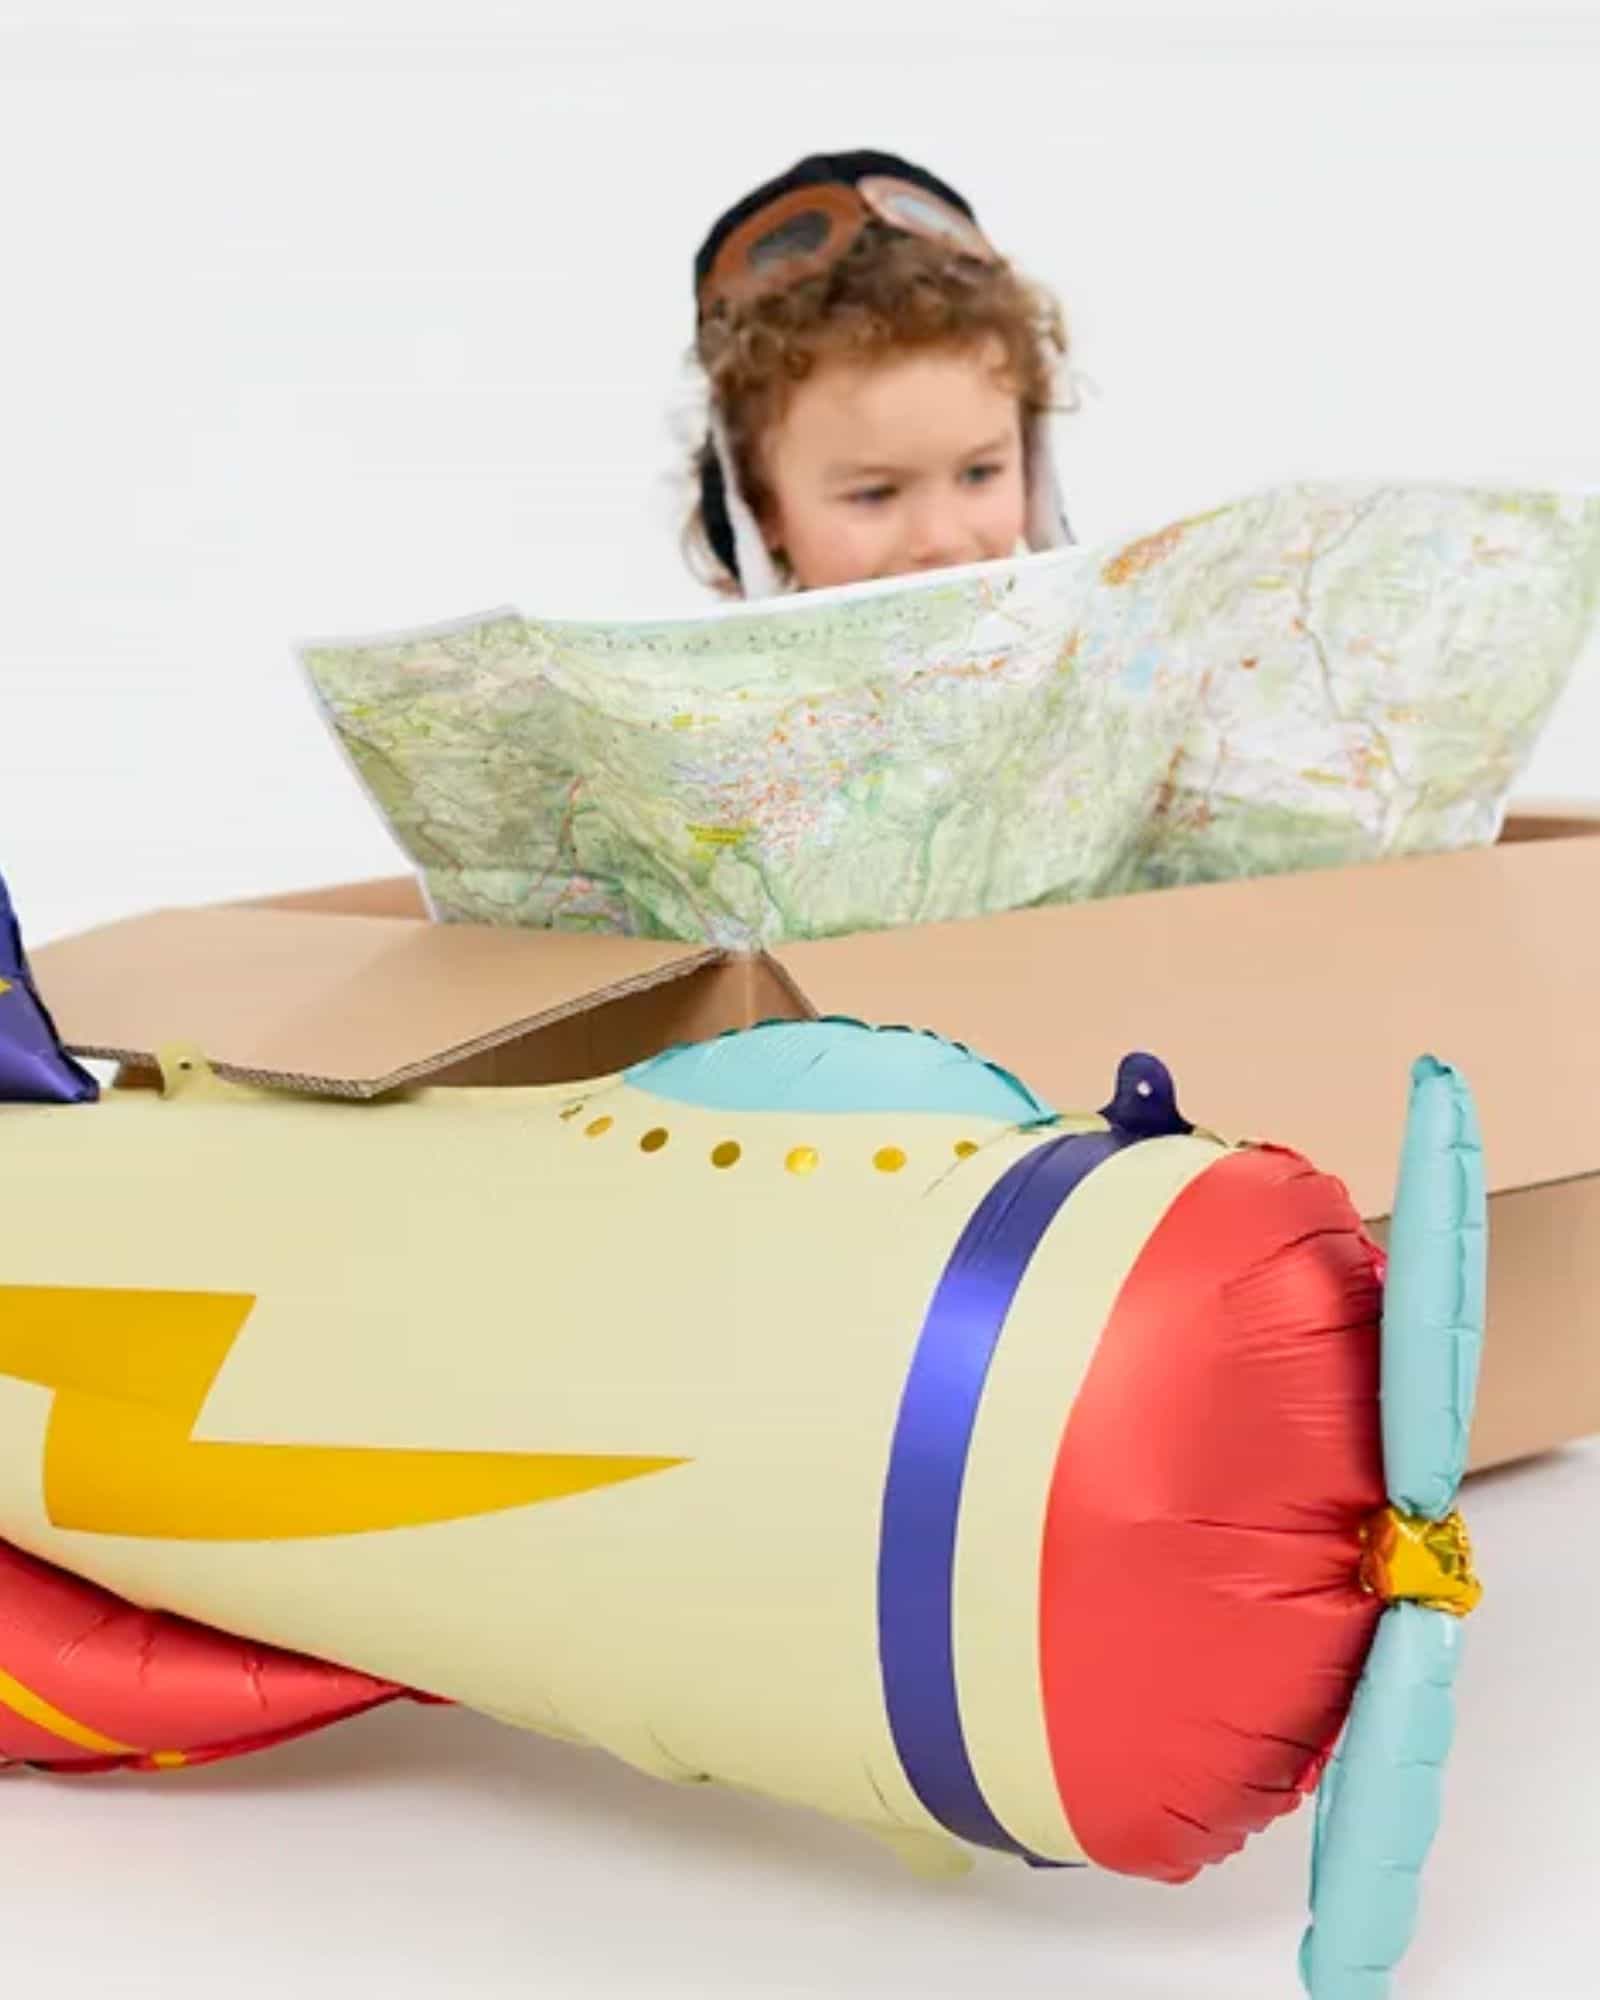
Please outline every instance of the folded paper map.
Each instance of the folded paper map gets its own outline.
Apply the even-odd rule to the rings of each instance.
[[[312,687],[352,764],[414,866],[438,919],[615,931],[745,946],[965,916],[1177,882],[1321,866],[1493,840],[1509,793],[1600,612],[1600,497],[1413,486],[1296,486],[1271,490],[1113,547],[1080,548],[662,620],[553,621],[503,609],[423,630],[300,648]]]

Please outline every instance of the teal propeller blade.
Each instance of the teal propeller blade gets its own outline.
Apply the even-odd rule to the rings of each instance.
[[[1444,1767],[1454,1732],[1454,1693],[1463,1633],[1459,1615],[1477,1602],[1469,1546],[1452,1511],[1465,1469],[1483,1337],[1487,1227],[1486,1189],[1477,1117],[1470,1092],[1455,1070],[1426,1057],[1415,1065],[1389,1249],[1382,1332],[1382,1431],[1389,1512],[1372,1536],[1390,1601],[1378,1627],[1341,1744],[1319,1787],[1312,1873],[1312,1921],[1301,1950],[1301,1977],[1310,2000],[1384,2000],[1416,1925],[1421,1872],[1439,1826]]]
[[[1472,1095],[1456,1071],[1426,1056],[1413,1068],[1410,1104],[1390,1236],[1382,1331],[1382,1429],[1386,1486],[1390,1502],[1407,1513],[1437,1520],[1451,1512],[1464,1474],[1483,1342],[1487,1243],[1486,1198],[1482,1145]]]

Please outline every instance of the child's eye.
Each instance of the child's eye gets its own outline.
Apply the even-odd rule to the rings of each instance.
[[[876,486],[858,489],[846,496],[852,505],[872,506],[882,505],[894,497],[896,489],[891,485],[881,484]]]
[[[972,484],[981,484],[986,483],[1000,476],[1006,468],[1000,462],[994,462],[967,467],[964,477]]]

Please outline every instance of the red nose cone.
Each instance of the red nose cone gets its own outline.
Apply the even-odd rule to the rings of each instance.
[[[1315,1781],[1340,1730],[1380,1612],[1359,1586],[1360,1524],[1384,1501],[1378,1407],[1380,1261],[1341,1185],[1282,1150],[1254,1149],[1227,1155],[1184,1190],[1152,1235],[1119,1296],[1066,1429],[1050,1499],[1042,1569],[1042,1665],[1052,1756],[1067,1817],[1092,1860],[1110,1870],[1182,1882],[1294,1806]]]

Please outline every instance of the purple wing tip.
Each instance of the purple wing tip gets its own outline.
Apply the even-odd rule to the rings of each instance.
[[[65,1051],[31,977],[18,924],[4,882],[0,877],[0,1103],[78,1103],[95,1101],[99,1093],[95,1079]]]

